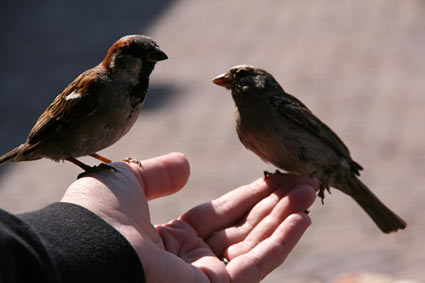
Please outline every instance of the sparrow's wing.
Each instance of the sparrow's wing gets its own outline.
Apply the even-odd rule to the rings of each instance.
[[[92,69],[85,72],[78,77],[63,91],[43,113],[38,119],[30,133],[27,142],[30,144],[34,144],[46,138],[55,133],[58,129],[63,129],[70,125],[90,116],[96,110],[97,102],[97,89],[99,88],[99,84],[95,70]]]
[[[282,115],[306,129],[312,134],[327,144],[339,154],[349,161],[355,173],[359,175],[358,171],[364,169],[351,158],[349,150],[339,137],[328,126],[322,122],[300,101],[292,95],[286,94],[289,96],[278,95],[272,96],[270,101],[276,110]]]

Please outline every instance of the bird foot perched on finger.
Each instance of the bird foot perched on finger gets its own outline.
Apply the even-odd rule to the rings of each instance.
[[[111,170],[117,172],[118,172],[117,169],[112,166],[108,165],[104,163],[102,163],[97,166],[90,167],[85,169],[87,171],[80,173],[77,177],[77,179],[79,179],[83,177],[85,177],[89,174],[93,173],[97,173],[102,171]]]
[[[125,162],[129,164],[132,163],[136,164],[142,168],[143,170],[144,168],[140,160],[129,157],[123,160],[123,162]]]
[[[269,175],[273,175],[277,174],[280,175],[284,175],[282,172],[277,169],[276,169],[274,173],[271,173],[267,171],[262,172],[264,173],[264,178],[267,179],[271,176]]]
[[[331,193],[330,188],[328,180],[328,178],[324,179],[326,180],[321,180],[320,188],[319,189],[318,196],[319,198],[320,196],[322,205],[324,205],[325,191],[326,189],[330,195]]]
[[[318,196],[319,198],[320,196],[322,205],[324,205],[325,192],[325,188],[327,190],[329,194],[331,194],[330,187],[330,181],[329,183],[330,178],[329,175],[321,176],[323,177],[318,176],[317,171],[313,171],[309,176],[313,178],[314,177],[318,177],[320,181],[320,186],[318,194]]]
[[[264,179],[267,179],[272,175],[274,174],[267,171],[263,171],[264,177]]]
[[[318,197],[322,198],[321,199],[321,204],[324,205],[324,200],[325,196],[324,191],[325,190],[321,185],[318,193]]]

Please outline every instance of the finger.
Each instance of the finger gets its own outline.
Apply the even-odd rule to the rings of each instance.
[[[225,248],[227,243],[228,248],[224,254],[225,257],[230,260],[249,251],[259,243],[270,236],[285,219],[290,215],[297,212],[302,212],[311,206],[316,198],[316,194],[314,189],[307,185],[298,185],[283,198],[279,200],[270,213],[260,221],[252,223],[245,223],[241,226],[251,227],[253,229],[235,229],[230,233],[226,233],[229,237],[224,241],[217,241],[215,242],[221,250]]]
[[[279,173],[277,174],[273,174],[264,179],[265,182],[274,187],[282,187],[287,186],[287,190],[291,189],[295,186],[299,184],[304,184],[308,185],[312,187],[317,191],[318,191],[320,186],[320,182],[318,178],[307,175],[298,176],[296,175],[286,173],[286,174]]]
[[[206,238],[210,236],[213,232],[221,230],[234,225],[251,210],[254,205],[269,195],[278,188],[280,188],[280,193],[283,195],[293,188],[294,184],[303,184],[310,185],[316,189],[320,185],[317,179],[305,176],[299,177],[288,174],[276,174],[271,176],[266,180],[263,178],[259,179],[248,185],[242,186],[232,191],[213,201],[202,204],[190,210],[180,218],[189,223],[197,232],[201,237]],[[265,217],[261,215],[268,213],[267,209],[263,211],[259,211],[256,217],[260,218]],[[273,202],[270,206],[273,207]]]
[[[263,241],[254,248],[248,252],[231,260],[226,267],[229,273],[232,282],[259,282],[269,273],[277,267],[283,262],[311,223],[309,216],[304,213],[297,213],[291,215],[282,223],[278,227],[274,233],[268,238]]]
[[[169,154],[142,161],[142,167],[134,163],[128,164],[132,169],[145,191],[147,199],[150,200],[160,197],[172,194],[181,189],[186,183],[190,174],[190,167],[187,159],[182,153],[171,153]]]

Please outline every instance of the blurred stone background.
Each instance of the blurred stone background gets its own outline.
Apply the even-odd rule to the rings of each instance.
[[[382,234],[368,218],[349,198],[334,190],[323,207],[318,200],[311,209],[313,224],[285,263],[263,282],[400,282],[404,279],[425,282],[424,208],[425,192],[425,78],[425,2],[420,0],[340,0],[256,1],[252,0],[182,1],[82,1],[12,1],[6,0],[0,11],[1,34],[0,55],[0,153],[6,152],[24,141],[34,122],[58,93],[81,72],[99,63],[112,43],[125,34],[141,33],[152,36],[169,56],[169,60],[159,63],[153,73],[147,101],[140,118],[128,135],[115,145],[100,153],[117,161],[128,156],[144,159],[174,151],[185,152],[191,163],[191,177],[185,189],[173,196],[150,202],[154,223],[165,222],[198,203],[210,200],[231,189],[260,177],[265,169],[273,170],[253,154],[244,149],[237,139],[233,123],[233,102],[228,92],[212,84],[211,78],[237,64],[249,64],[261,67],[271,72],[288,92],[295,95],[337,132],[350,148],[354,159],[366,168],[361,178],[387,205],[406,219],[409,225],[405,231],[389,235]],[[32,161],[0,166],[0,207],[13,212],[29,211],[59,200],[65,189],[81,170],[70,163],[58,164],[48,160]],[[339,281],[346,273],[356,274],[362,272],[384,274],[378,281]],[[96,164],[95,160],[83,158],[87,163]]]

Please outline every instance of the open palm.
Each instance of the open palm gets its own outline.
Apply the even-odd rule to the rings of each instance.
[[[62,200],[83,206],[94,212],[118,230],[133,245],[141,260],[147,282],[258,282],[283,262],[309,225],[311,220],[304,212],[314,201],[318,183],[317,179],[276,174],[272,175],[266,180],[262,178],[248,185],[242,186],[226,194],[215,200],[198,205],[179,217],[163,225],[152,225],[147,201],[175,193],[185,185],[190,173],[188,161],[182,154],[173,153],[167,155],[143,161],[143,168],[135,163],[116,162],[112,164],[118,172],[106,171],[76,180],[67,190]]]

